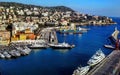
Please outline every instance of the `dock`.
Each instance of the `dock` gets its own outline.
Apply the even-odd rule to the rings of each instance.
[[[119,75],[120,69],[120,50],[115,50],[110,54],[101,62],[88,72],[87,75]]]
[[[40,39],[44,39],[47,43],[52,43],[57,44],[58,42],[56,31],[55,32],[54,28],[45,28],[41,30],[39,35],[40,37]]]

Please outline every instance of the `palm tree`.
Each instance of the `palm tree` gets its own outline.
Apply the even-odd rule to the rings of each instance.
[[[7,31],[10,31],[10,41],[11,43],[12,32],[13,28],[13,24],[11,23],[10,22],[6,28]]]

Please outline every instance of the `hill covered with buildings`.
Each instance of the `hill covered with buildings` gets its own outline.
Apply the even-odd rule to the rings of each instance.
[[[75,23],[77,25],[106,25],[116,23],[114,22],[113,22],[111,18],[103,16],[98,16],[85,14],[77,12],[76,12],[70,8],[64,6],[48,7],[38,6],[34,5],[30,5],[18,3],[10,2],[0,2],[0,45],[7,44],[11,41],[25,40],[30,39],[28,40],[33,40],[37,38],[38,34],[35,33],[36,30],[40,31],[39,30],[39,28],[43,27],[52,26],[70,25],[71,23]]]
[[[70,8],[64,6],[48,7],[38,6],[34,5],[30,5],[18,3],[10,2],[0,2],[0,25],[1,23],[16,22],[32,22],[36,24],[36,23],[40,25],[54,25],[52,26],[57,25],[55,26],[62,25],[66,25],[70,23],[77,23],[79,25],[86,25],[95,24],[99,25],[104,24],[109,24],[114,23],[111,18],[110,18],[103,16],[98,16],[85,14],[77,12],[76,12]]]

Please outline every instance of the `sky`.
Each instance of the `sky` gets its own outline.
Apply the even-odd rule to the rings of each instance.
[[[111,17],[120,17],[120,0],[0,0],[0,2],[17,2],[19,3],[30,4],[44,6],[66,6],[71,8],[76,11],[83,13],[94,15],[106,16]]]

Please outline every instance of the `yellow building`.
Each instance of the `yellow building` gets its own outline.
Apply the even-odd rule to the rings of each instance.
[[[8,45],[10,41],[10,32],[9,31],[1,30],[0,31],[0,45]]]
[[[19,40],[26,40],[26,36],[27,38],[26,34],[20,34],[19,36]]]

